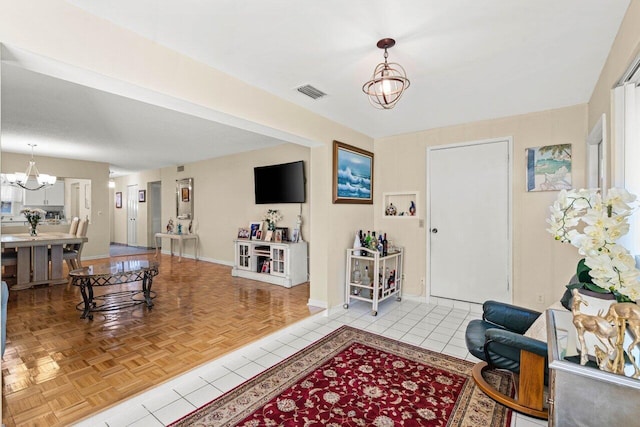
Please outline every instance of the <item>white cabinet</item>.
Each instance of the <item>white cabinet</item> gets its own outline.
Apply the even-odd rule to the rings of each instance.
[[[295,243],[289,242],[268,242],[256,240],[235,240],[235,258],[232,276],[246,278],[279,285],[289,288],[308,281],[307,256],[307,242],[299,242]]]
[[[64,206],[64,181],[58,180],[53,186],[35,191],[24,190],[24,206]]]
[[[352,300],[364,301],[372,304],[372,315],[377,316],[378,303],[395,296],[397,301],[401,301],[401,292],[403,277],[403,248],[399,248],[385,256],[381,256],[379,252],[365,248],[347,249],[346,262],[345,295],[345,301],[344,308],[347,309]]]

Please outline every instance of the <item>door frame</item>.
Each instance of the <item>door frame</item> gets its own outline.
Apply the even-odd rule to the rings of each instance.
[[[487,144],[501,142],[506,142],[508,151],[507,174],[508,172],[507,195],[507,216],[508,220],[507,231],[508,242],[507,247],[508,252],[507,257],[508,264],[507,269],[508,275],[507,279],[508,285],[508,293],[509,303],[513,303],[513,136],[502,137],[447,144],[427,147],[426,156],[426,165],[427,169],[426,178],[426,211],[427,225],[425,229],[426,234],[426,267],[424,295],[427,303],[431,303],[431,275],[430,277],[431,265],[430,249],[431,247],[431,182],[430,178],[431,168],[431,152],[437,150]],[[464,300],[464,304],[471,304]]]

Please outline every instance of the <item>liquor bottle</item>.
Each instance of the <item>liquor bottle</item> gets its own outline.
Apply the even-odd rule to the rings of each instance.
[[[382,232],[380,232],[378,236],[377,249],[380,255],[383,256],[383,241]]]
[[[358,249],[352,253],[356,256],[360,256],[362,252],[362,251],[358,250],[362,247],[358,233],[356,231],[355,240],[354,238],[353,248],[356,249]]]
[[[389,289],[391,284],[390,281],[390,271],[389,267],[386,267],[385,276],[385,289]]]
[[[362,284],[365,286],[369,286],[371,282],[370,281],[368,266],[369,265],[365,265],[364,272],[364,273],[362,276]]]
[[[366,248],[370,248],[370,244],[371,238],[370,231],[367,231],[367,234],[364,241],[365,242],[364,247]]]
[[[365,246],[364,245],[364,235],[362,231],[363,230],[359,230],[359,240],[360,238],[361,247]],[[365,255],[364,251],[361,251],[361,255]]]
[[[376,250],[377,250],[377,242],[376,233],[374,230],[372,233],[371,239],[369,243],[369,249]]]
[[[383,248],[382,250],[382,254],[383,256],[387,256],[388,254],[388,242],[386,237],[386,233],[384,233],[384,237],[382,241]]]
[[[361,284],[362,282],[362,278],[359,263],[359,262],[356,258],[354,265],[354,267],[352,273],[352,283],[357,284]]]

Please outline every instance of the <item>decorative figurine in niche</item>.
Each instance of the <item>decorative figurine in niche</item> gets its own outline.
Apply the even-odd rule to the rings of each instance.
[[[411,216],[415,216],[416,210],[415,202],[413,201],[410,202],[409,212]]]
[[[385,211],[385,214],[388,216],[393,216],[397,215],[397,208],[392,204],[394,203],[390,203],[387,207]]]
[[[167,233],[173,233],[174,229],[174,224],[173,219],[170,218],[167,224],[166,229]]]
[[[191,234],[193,233],[193,220],[190,220],[188,228],[188,233]]]
[[[178,223],[177,228],[177,234],[182,234],[182,224],[180,223]]]

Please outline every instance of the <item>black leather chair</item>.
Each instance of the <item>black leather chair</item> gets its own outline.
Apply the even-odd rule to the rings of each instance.
[[[473,369],[473,377],[479,388],[496,401],[516,411],[542,419],[548,419],[548,411],[544,406],[544,387],[548,378],[547,343],[523,335],[531,326],[541,313],[528,309],[494,301],[488,301],[483,304],[483,320],[473,320],[468,324],[465,335],[466,344],[470,353],[482,360]],[[483,372],[489,369],[501,369],[508,370],[518,375],[517,398],[511,397],[499,392],[484,379]]]

